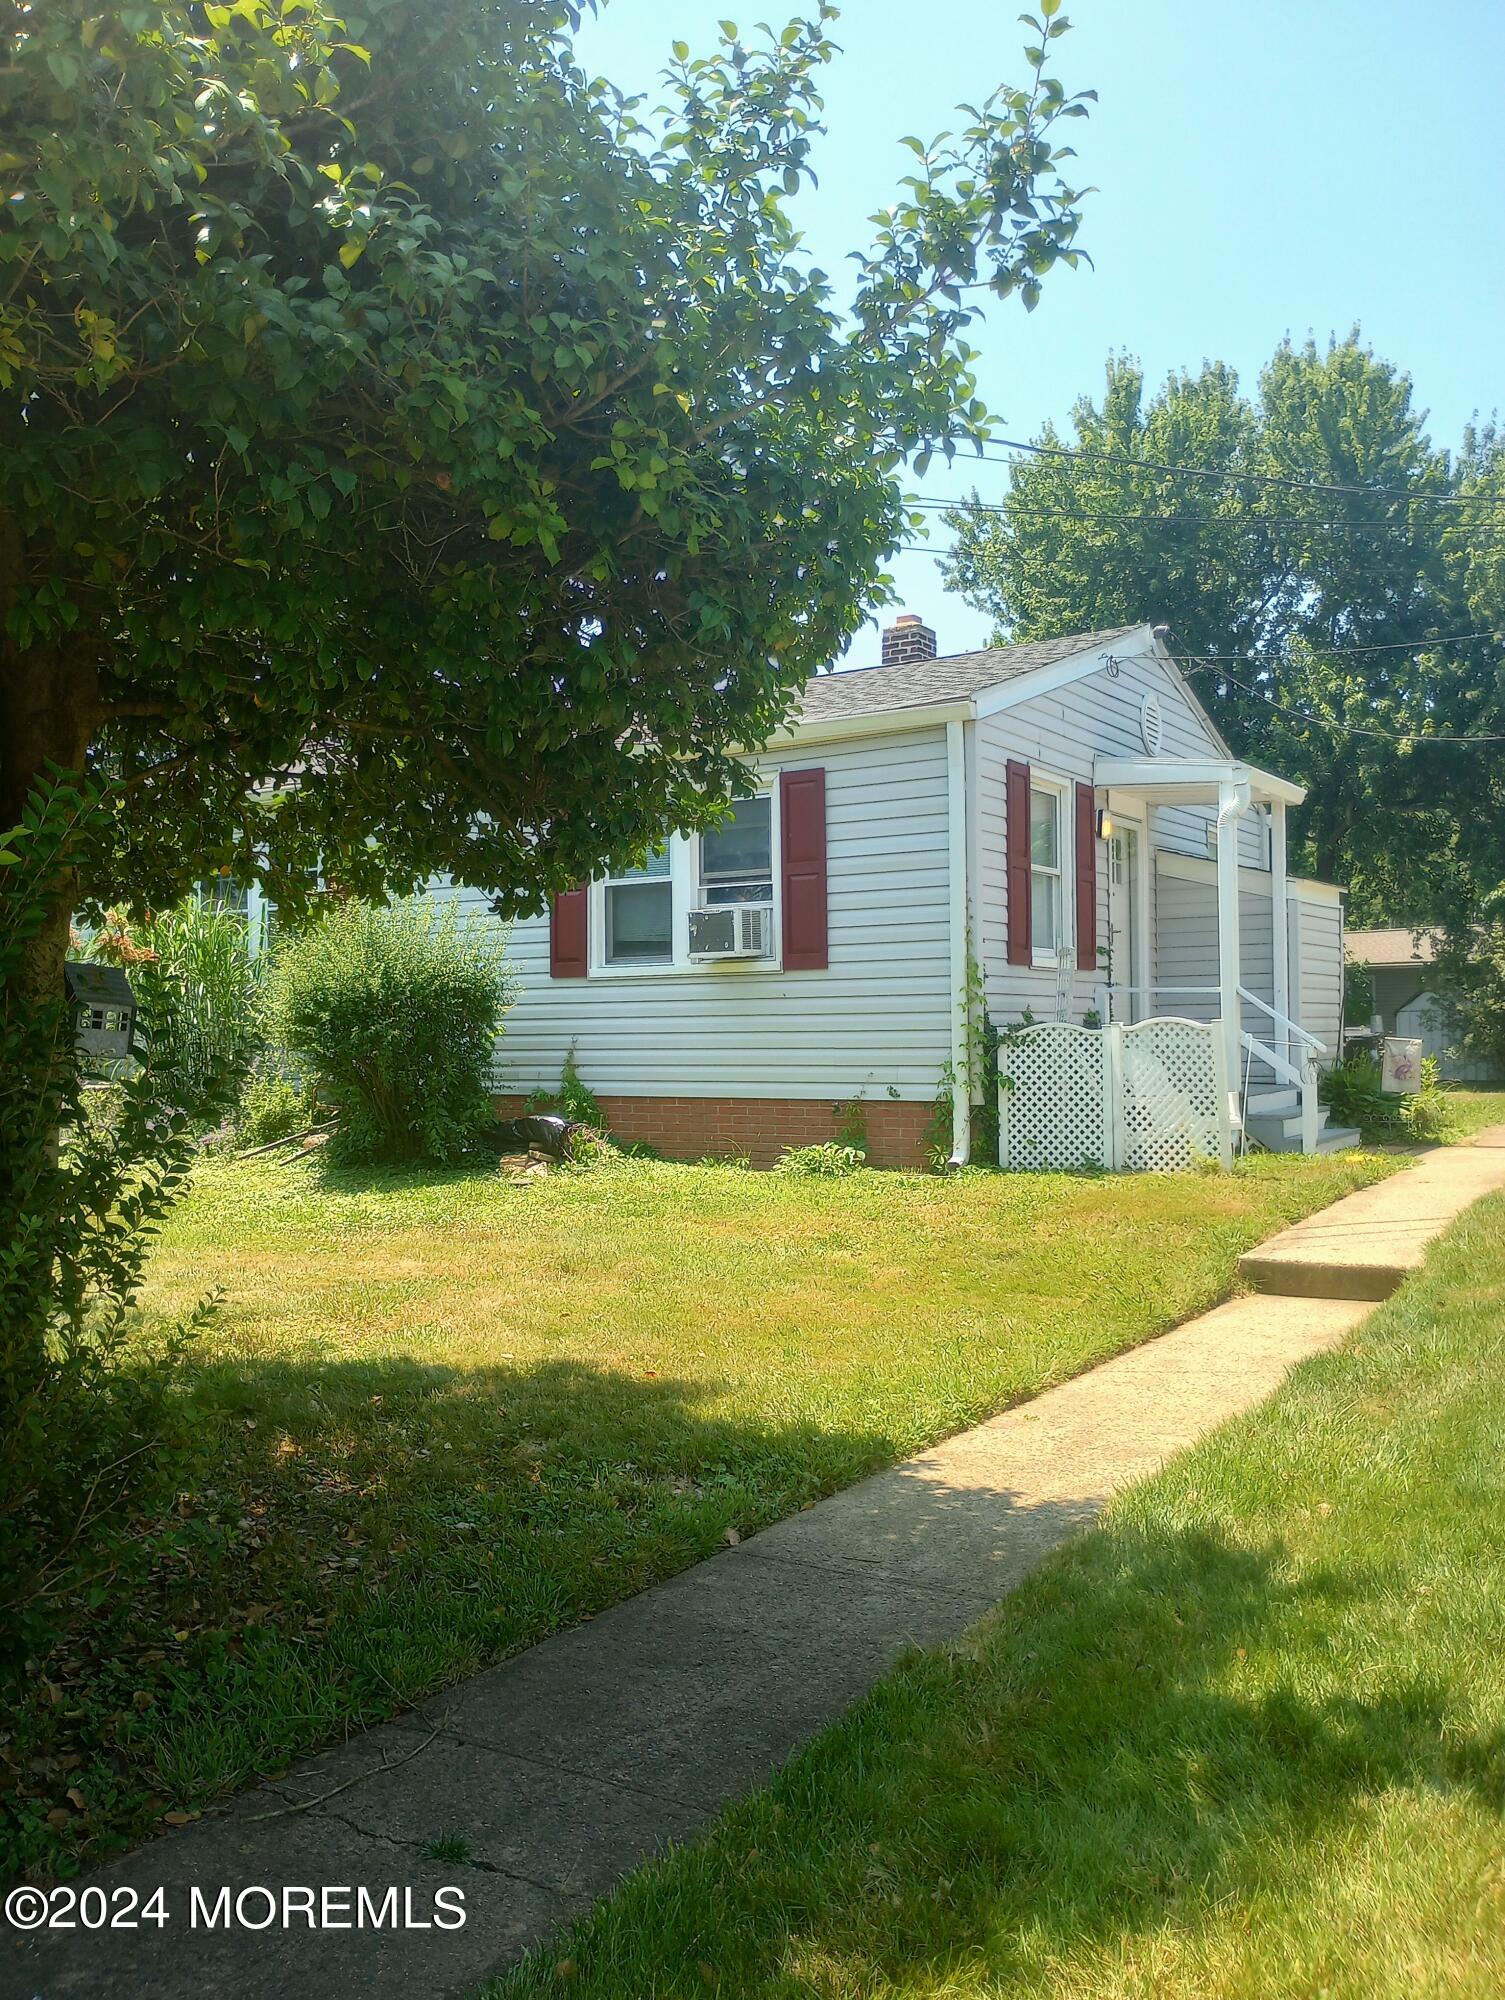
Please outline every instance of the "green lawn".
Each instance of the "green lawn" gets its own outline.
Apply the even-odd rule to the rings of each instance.
[[[193,1452],[159,1518],[140,1523],[150,1568],[129,1590],[103,1583],[31,1686],[18,1729],[0,1733],[0,1870],[62,1868],[499,1658],[717,1549],[731,1529],[747,1532],[1201,1309],[1228,1291],[1241,1249],[1397,1163],[1357,1157],[1255,1161],[1227,1176],[1099,1178],[968,1173],[953,1179],[869,1173],[837,1182],[626,1160],[524,1186],[478,1172],[359,1178],[314,1163],[205,1166],[152,1260],[147,1319],[181,1315],[211,1284],[224,1287],[224,1309],[184,1366],[181,1395]]]
[[[567,1989],[585,2000],[701,2000],[709,1990],[749,2000],[1270,2000],[1406,2000],[1505,1993],[1505,1196],[1467,1216],[1419,1277],[1361,1327],[1346,1349],[1306,1365],[1273,1400],[1117,1501],[1102,1528],[1061,1551],[960,1645],[904,1666],[758,1796],[730,1812],[705,1841],[640,1874],[563,1941],[493,1987],[489,2000],[522,2000]]]
[[[1445,1086],[1449,1105],[1454,1136],[1461,1139],[1472,1135],[1488,1125],[1505,1124],[1505,1090],[1492,1090],[1470,1085]]]

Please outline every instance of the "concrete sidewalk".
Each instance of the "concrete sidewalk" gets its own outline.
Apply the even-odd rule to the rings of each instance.
[[[303,1994],[470,2000],[485,1979],[611,1888],[619,1876],[669,1842],[688,1839],[733,1797],[756,1786],[859,1697],[910,1647],[940,1644],[969,1626],[1057,1545],[1090,1523],[1110,1495],[1272,1391],[1293,1364],[1340,1341],[1370,1308],[1358,1299],[1242,1297],[815,1507],[477,1678],[91,1877],[105,1892],[164,1890],[165,1927],[20,1935],[0,1923],[0,1995],[5,2000],[109,1995],[111,2000],[277,2000]],[[222,1886],[234,1896],[248,1888],[347,1886],[352,1901],[333,1913],[355,1925],[357,1887],[432,1925],[436,1889],[464,1891],[464,1928],[311,1929],[305,1915],[258,1930],[189,1928],[193,1888],[212,1909]],[[1438,1218],[1505,1180],[1505,1148],[1493,1153],[1494,1177],[1448,1168],[1399,1176]],[[1337,1239],[1368,1191],[1340,1203],[1321,1219]],[[432,1858],[436,1841],[464,1841],[466,1863]],[[243,1907],[251,1923],[266,1919],[267,1898],[254,1894]]]
[[[1239,1264],[1243,1277],[1261,1291],[1296,1296],[1377,1301],[1388,1297],[1421,1262],[1430,1243],[1472,1202],[1505,1185],[1505,1125],[1483,1129],[1471,1142],[1423,1154],[1407,1172],[1364,1189],[1286,1230],[1244,1255]]]

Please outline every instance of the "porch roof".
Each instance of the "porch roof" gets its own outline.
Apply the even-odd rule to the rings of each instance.
[[[1247,787],[1250,803],[1279,803],[1298,806],[1306,796],[1305,788],[1238,759],[1214,757],[1188,759],[1142,758],[1096,758],[1093,777],[1097,787],[1135,794],[1149,802],[1218,805],[1223,787]]]

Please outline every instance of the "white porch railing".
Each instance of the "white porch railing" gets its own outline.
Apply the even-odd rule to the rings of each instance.
[[[1320,1119],[1319,1115],[1317,1058],[1329,1052],[1322,1041],[1243,986],[1238,989],[1241,1002],[1248,1003],[1264,1014],[1279,1032],[1272,1047],[1246,1030],[1240,1030],[1240,1044],[1244,1054],[1243,1101],[1247,1105],[1250,1086],[1250,1067],[1253,1061],[1263,1062],[1281,1082],[1296,1087],[1301,1121],[1301,1144],[1303,1153],[1310,1154],[1317,1150]],[[1293,1060],[1293,1049],[1300,1047],[1300,1063]]]
[[[1099,1030],[1052,1022],[1010,1033],[999,1046],[1000,1165],[1015,1169],[1177,1170],[1212,1161],[1231,1165],[1233,1135],[1221,1023],[1159,1017],[1129,1026],[1112,1022]]]

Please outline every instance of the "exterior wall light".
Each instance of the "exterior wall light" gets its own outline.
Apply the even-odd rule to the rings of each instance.
[[[1103,840],[1110,840],[1115,832],[1115,825],[1107,807],[1100,807],[1097,813],[1097,833],[1099,838]]]

